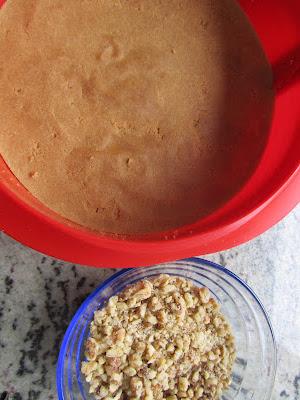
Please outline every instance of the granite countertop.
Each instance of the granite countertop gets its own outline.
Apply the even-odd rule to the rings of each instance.
[[[44,400],[57,399],[55,380],[55,366],[62,337],[72,316],[85,297],[104,279],[116,270],[90,268],[61,262],[26,248],[0,233],[0,400]],[[286,218],[270,230],[251,242],[225,252],[209,255],[205,258],[224,265],[245,279],[256,292],[264,304],[271,317],[278,344],[278,372],[272,400],[300,400],[300,211],[300,206]]]

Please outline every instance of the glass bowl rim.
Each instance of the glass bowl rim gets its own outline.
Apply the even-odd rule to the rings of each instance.
[[[115,280],[121,276],[132,270],[136,270],[136,268],[125,268],[115,273],[98,286],[83,302],[77,310],[72,319],[65,333],[60,347],[56,370],[56,383],[58,398],[60,400],[64,400],[62,393],[63,393],[63,384],[62,380],[63,376],[64,359],[65,359],[67,345],[71,334],[77,322],[90,302],[103,290]],[[162,265],[181,263],[186,262],[196,264],[196,266],[204,265],[216,270],[222,272],[231,277],[239,284],[247,290],[259,307],[267,323],[272,339],[274,350],[274,366],[273,383],[274,385],[277,367],[277,346],[273,328],[268,314],[259,298],[250,286],[242,279],[237,275],[225,267],[211,261],[198,257],[192,257],[188,258],[164,263],[158,265]],[[142,269],[147,269],[147,267],[139,267]]]

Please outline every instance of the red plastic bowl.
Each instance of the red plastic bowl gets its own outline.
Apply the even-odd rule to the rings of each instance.
[[[277,93],[272,127],[264,154],[255,172],[242,190],[222,208],[204,219],[200,220],[191,227],[183,227],[167,237],[160,235],[151,238],[131,240],[105,237],[89,231],[63,219],[42,205],[21,186],[0,157],[0,226],[2,230],[19,241],[46,254],[72,262],[90,265],[116,267],[145,265],[223,250],[235,246],[252,238],[263,232],[287,214],[300,201],[300,0],[240,0],[241,5],[250,19],[259,36],[273,68]],[[5,2],[0,0],[0,6]]]

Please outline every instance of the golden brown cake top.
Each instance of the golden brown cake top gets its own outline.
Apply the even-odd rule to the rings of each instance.
[[[215,209],[234,194],[251,174],[264,147],[272,107],[271,72],[257,39],[246,18],[234,0],[163,0],[91,0],[87,1],[61,0],[8,0],[0,15],[0,152],[15,175],[30,192],[49,207],[68,219],[100,232],[133,234],[160,231],[191,223]]]

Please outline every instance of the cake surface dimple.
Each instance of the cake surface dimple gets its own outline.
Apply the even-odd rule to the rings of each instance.
[[[0,11],[0,153],[19,181],[41,202],[67,219],[91,229],[104,233],[132,235],[164,231],[192,223],[216,209],[233,196],[249,178],[262,154],[269,128],[273,105],[272,75],[270,67],[254,32],[235,0],[151,0],[94,0],[84,1],[58,0],[9,0]]]

